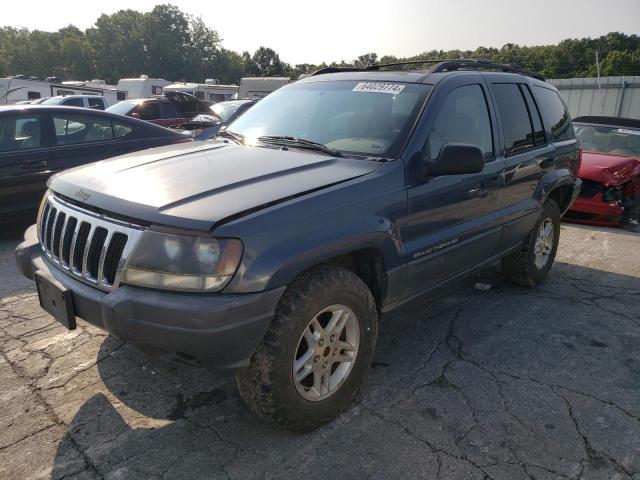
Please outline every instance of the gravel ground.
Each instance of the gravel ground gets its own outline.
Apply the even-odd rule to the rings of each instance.
[[[3,230],[0,251],[0,479],[260,478],[423,479],[640,479],[640,233],[564,225],[557,262],[546,284],[534,289],[517,288],[503,282],[496,267],[441,293],[420,299],[386,317],[381,327],[378,348],[368,385],[361,401],[333,423],[310,434],[296,435],[268,426],[255,419],[241,402],[231,376],[147,358],[123,342],[79,321],[79,329],[68,332],[40,309],[32,283],[17,275],[12,256],[21,229]],[[477,281],[492,285],[487,292],[473,287]]]

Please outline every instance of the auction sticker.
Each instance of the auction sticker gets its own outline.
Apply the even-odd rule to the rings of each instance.
[[[384,82],[361,82],[356,85],[353,89],[353,91],[359,92],[382,93],[386,93],[394,95],[400,93],[404,89],[404,85],[397,84]]]

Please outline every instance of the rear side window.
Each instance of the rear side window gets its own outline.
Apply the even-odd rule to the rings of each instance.
[[[571,123],[570,117],[560,97],[556,91],[538,86],[534,86],[536,96],[539,102],[542,115],[551,132],[552,139],[555,141],[572,140],[575,136]]]
[[[136,108],[134,108],[130,114],[134,113],[138,113],[140,119],[145,120],[156,120],[161,118],[160,107],[159,103],[155,101],[148,101],[140,103]]]
[[[89,106],[93,108],[97,108],[103,110],[105,109],[104,100],[101,98],[88,98],[88,102]]]
[[[38,148],[42,146],[41,125],[40,117],[35,116],[30,116],[26,117],[4,117],[0,119],[0,152],[27,150]]]
[[[529,89],[529,86],[524,84],[520,84],[521,90],[525,97],[529,112],[530,118],[532,123],[534,135],[534,142],[537,147],[545,144],[545,134],[539,110],[535,101]]]
[[[111,121],[97,116],[79,115],[54,114],[53,119],[56,135],[57,145],[71,145],[101,141],[112,140],[114,137]]]
[[[169,102],[161,102],[160,107],[161,118],[165,119],[170,118],[177,118],[182,116],[177,110],[174,105]]]
[[[61,104],[65,106],[82,107],[84,107],[84,103],[82,98],[73,98],[65,100],[61,103]]]
[[[133,132],[133,127],[129,125],[122,123],[113,121],[113,127],[114,137],[117,138],[125,137]]]
[[[528,110],[521,89],[517,84],[494,84],[493,88],[502,122],[505,146],[505,155],[514,155],[535,147],[533,132]]]
[[[478,84],[459,87],[449,94],[434,123],[427,142],[427,152],[430,158],[435,159],[439,156],[440,151],[446,143],[462,143],[478,146],[484,154],[485,158],[489,159],[493,157],[493,143],[490,119],[485,96],[482,89]]]

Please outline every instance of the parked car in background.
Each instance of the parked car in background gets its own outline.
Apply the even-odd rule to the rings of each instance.
[[[232,122],[239,117],[255,104],[259,100],[235,100],[233,101],[219,102],[211,106],[212,114],[200,114],[194,117],[187,123],[180,125],[178,129],[191,133],[194,140],[207,140],[212,138],[224,127]]]
[[[80,109],[71,107],[39,106],[28,105],[19,107],[5,106],[0,107],[0,223],[24,220],[35,217],[37,207],[46,188],[46,181],[53,174],[69,168],[126,153],[152,147],[192,141],[180,133],[145,122],[94,110]]]
[[[109,106],[108,102],[105,97],[96,95],[69,95],[65,96],[56,96],[48,98],[41,102],[42,105],[53,105],[73,107],[89,108],[99,110],[106,110]]]
[[[211,108],[216,115],[226,124],[228,124],[234,121],[260,100],[258,99],[241,99],[237,100],[233,100],[215,103]]]
[[[235,370],[240,394],[255,414],[293,430],[305,432],[328,422],[351,404],[361,390],[376,348],[379,315],[501,259],[505,276],[516,284],[532,287],[544,281],[553,265],[560,235],[560,218],[578,194],[581,182],[577,177],[579,154],[571,119],[556,89],[534,73],[483,61],[461,60],[438,63],[427,70],[384,70],[384,65],[358,69],[327,68],[271,94],[223,130],[223,141],[202,142],[131,155],[62,173],[51,181],[36,224],[28,229],[15,257],[22,272],[37,283],[41,306],[71,330],[79,317],[149,351],[199,365]]]
[[[166,127],[176,127],[187,123],[196,116],[203,114],[212,115],[211,102],[207,102],[187,93],[179,92],[167,92],[164,96],[153,98],[126,100],[118,103],[108,108],[108,112],[131,117],[143,120]]]
[[[574,119],[574,126],[579,143],[583,151],[579,175],[583,182],[581,193],[564,218],[569,221],[605,226],[620,227],[635,221],[640,221],[640,120],[612,117],[584,116]]]

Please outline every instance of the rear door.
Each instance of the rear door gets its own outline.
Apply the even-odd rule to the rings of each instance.
[[[103,116],[99,114],[75,113],[51,113],[52,122],[55,133],[55,141],[51,150],[50,169],[56,172],[130,152],[144,148],[144,142],[139,127],[131,123],[124,121],[112,120],[110,116]]]
[[[538,107],[532,95],[530,85],[524,82],[492,81],[491,89],[499,119],[501,147],[499,155],[505,166],[505,184],[501,207],[504,225],[499,245],[499,250],[505,250],[519,243],[533,227],[539,213],[540,206],[536,198],[536,191],[543,176],[554,167],[555,148],[547,141]]]
[[[35,212],[43,194],[46,188],[46,181],[50,174],[47,163],[50,153],[46,135],[46,131],[43,127],[43,116],[37,113],[32,114],[28,112],[21,114],[0,116],[0,218],[4,221],[21,218],[27,212]]]
[[[485,168],[477,174],[429,176],[422,180],[416,179],[408,190],[408,216],[402,221],[401,234],[407,253],[408,265],[409,295],[415,294],[471,268],[478,263],[491,257],[497,245],[500,234],[500,198],[503,181],[503,162],[496,158],[493,140],[496,131],[486,85],[480,75],[453,78],[444,85],[438,85],[437,97],[432,99],[427,109],[439,113],[427,128],[429,134],[422,153],[433,159],[437,158],[443,145],[450,143],[463,143],[478,146],[485,155]]]

